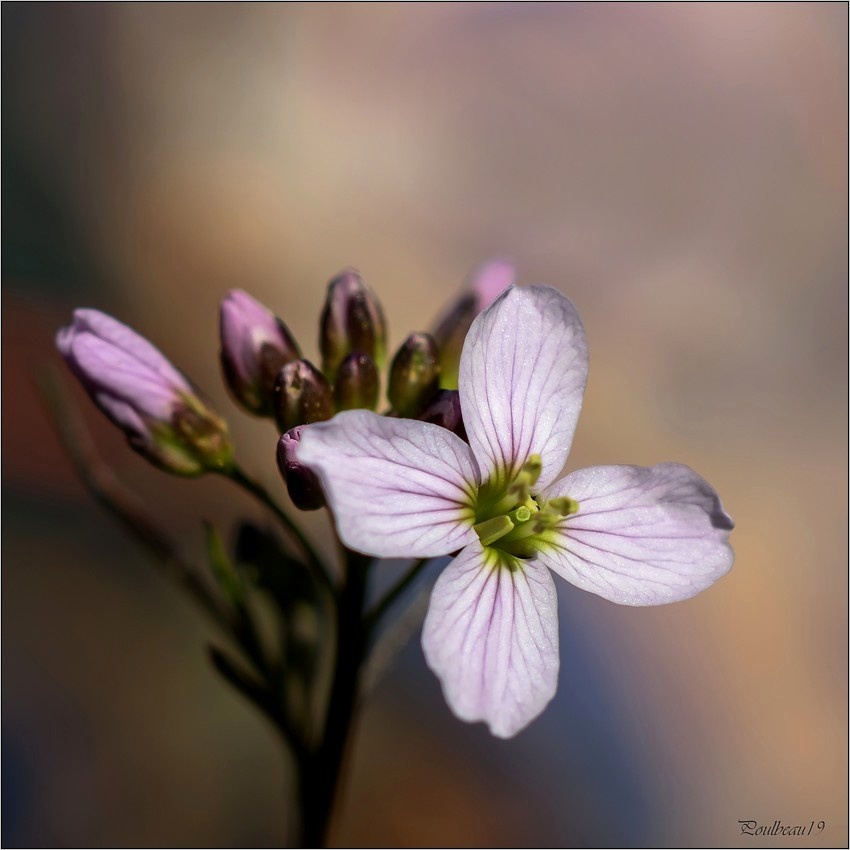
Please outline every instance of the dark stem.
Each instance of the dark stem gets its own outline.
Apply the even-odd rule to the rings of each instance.
[[[372,559],[346,550],[345,583],[339,595],[336,613],[336,656],[334,674],[321,744],[311,758],[302,762],[300,782],[303,847],[325,847],[334,803],[339,795],[339,789],[347,743],[356,707],[361,668],[366,649],[367,635],[363,617],[363,607],[369,567]]]
[[[371,637],[372,633],[380,620],[389,608],[411,584],[431,559],[423,558],[414,562],[406,572],[366,616],[367,635]]]

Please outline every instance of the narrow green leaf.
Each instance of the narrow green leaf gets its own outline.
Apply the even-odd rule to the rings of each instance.
[[[255,584],[274,598],[281,611],[287,616],[297,604],[307,601],[312,606],[316,605],[318,598],[316,579],[311,570],[304,563],[287,552],[273,533],[244,521],[239,528],[235,550],[237,563],[243,568],[249,570]]]
[[[242,607],[244,600],[244,588],[241,577],[233,565],[227,553],[220,534],[212,524],[206,521],[204,523],[207,552],[213,574],[220,588],[228,600],[238,607]]]

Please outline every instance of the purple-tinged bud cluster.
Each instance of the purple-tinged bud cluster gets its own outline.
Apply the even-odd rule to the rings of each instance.
[[[259,415],[270,415],[273,410],[273,394],[276,377],[283,366],[301,356],[298,346],[284,323],[264,306],[242,290],[232,290],[222,301],[220,311],[221,361],[227,384],[237,401],[250,412]]]
[[[288,493],[294,505],[302,510],[315,510],[325,506],[325,499],[317,477],[313,472],[301,464],[297,458],[297,451],[303,428],[299,426],[289,430],[280,437],[277,448],[277,464],[286,483]]]
[[[319,484],[309,473],[297,471],[293,453],[303,426],[331,419],[336,413],[356,409],[374,409],[378,404],[388,331],[380,303],[356,270],[347,268],[330,281],[320,320],[321,371],[302,356],[299,346],[282,319],[240,288],[229,291],[220,304],[220,359],[226,383],[235,400],[246,410],[259,416],[273,416],[284,435],[279,445],[278,460],[296,505],[316,507],[322,502]],[[123,430],[134,449],[162,468],[181,475],[197,475],[208,470],[225,470],[233,466],[233,450],[226,423],[206,406],[188,380],[151,344],[120,322],[96,310],[77,310],[72,324],[59,333],[56,344],[101,411]],[[457,370],[457,355],[471,321],[514,279],[514,267],[502,260],[483,265],[471,278],[465,293],[441,319],[433,335],[412,333],[398,350],[391,365],[387,392],[393,417],[419,418],[465,436],[458,395],[440,390],[442,374],[448,368],[450,385]]]
[[[59,331],[56,341],[59,351],[98,407],[125,433],[132,448],[163,469],[176,474],[191,476],[205,471],[226,469],[232,462],[233,451],[225,421],[207,408],[183,375],[150,343],[121,322],[97,310],[79,309],[73,313],[73,323]]]

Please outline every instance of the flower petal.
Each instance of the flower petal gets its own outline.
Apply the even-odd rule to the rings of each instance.
[[[566,518],[545,540],[552,545],[541,549],[539,559],[572,584],[620,604],[641,605],[661,604],[686,599],[706,588],[732,568],[734,553],[727,541],[733,524],[710,485],[686,465],[667,463],[652,467],[620,466],[593,467],[569,474],[540,497],[568,496],[579,503],[579,512]]]
[[[134,406],[139,413],[155,419],[166,420],[170,419],[174,406],[179,400],[178,390],[153,369],[124,350],[88,332],[78,333],[70,344],[69,352],[66,356],[88,388],[98,396],[108,395]]]
[[[423,629],[422,644],[427,663],[440,679],[447,702],[456,715],[466,721],[484,720],[494,735],[505,738],[515,735],[541,713],[556,691],[559,667],[557,597],[551,574],[538,562],[512,560],[512,570],[494,549],[484,550],[477,540],[463,550],[440,575],[433,590]]]
[[[75,336],[85,333],[89,333],[122,351],[127,355],[148,367],[173,386],[185,392],[193,392],[185,377],[170,363],[154,345],[124,324],[105,313],[94,309],[81,308],[74,311],[72,324],[61,331],[57,340],[60,351],[65,355]]]
[[[152,442],[152,436],[150,430],[144,422],[138,412],[127,402],[104,393],[95,393],[93,399],[98,406],[111,420],[115,424],[127,433],[131,440],[135,440],[137,444],[148,444]]]
[[[303,427],[297,455],[299,461],[316,472],[334,515],[341,540],[352,549],[380,557],[429,557],[450,554],[476,538],[472,505],[479,474],[470,450],[460,438],[440,426],[411,420],[383,417],[364,409],[338,413],[333,419]]]
[[[544,465],[538,484],[543,488],[554,479],[562,469],[571,445],[581,405],[587,374],[587,348],[583,326],[572,303],[558,291],[549,287],[534,286],[525,288],[511,287],[474,321],[466,338],[461,358],[459,388],[463,417],[470,443],[485,481],[493,475],[506,475],[509,481],[533,452],[539,454]]]

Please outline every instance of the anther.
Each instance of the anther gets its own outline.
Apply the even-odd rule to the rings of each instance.
[[[510,533],[515,527],[514,523],[507,515],[502,515],[486,520],[475,525],[474,529],[480,540],[482,546],[488,546]]]
[[[579,502],[566,496],[561,496],[549,500],[546,504],[546,508],[563,517],[569,516],[578,512],[579,508]]]
[[[537,454],[531,454],[523,465],[522,472],[528,478],[530,487],[537,482],[542,471],[542,458]]]

